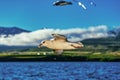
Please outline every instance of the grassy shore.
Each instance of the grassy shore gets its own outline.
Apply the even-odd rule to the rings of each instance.
[[[82,51],[63,51],[65,52],[61,55],[56,55],[55,53],[54,55],[52,51],[48,51],[44,52],[45,51],[41,51],[37,52],[39,51],[35,51],[33,52],[4,52],[0,53],[0,61],[107,61],[105,62],[109,61],[108,62],[112,61],[119,62],[120,60],[120,52],[108,52],[108,51],[103,53],[103,50],[101,53],[100,51],[98,52]]]

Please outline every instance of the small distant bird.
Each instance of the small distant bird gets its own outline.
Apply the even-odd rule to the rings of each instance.
[[[95,3],[91,1],[90,4],[92,6],[96,6],[96,4]]]
[[[63,0],[58,0],[60,1],[53,2],[53,6],[59,6],[72,5],[74,3]],[[71,0],[74,2],[79,3],[77,4],[85,10],[87,10],[87,8],[81,1],[75,0]],[[92,6],[96,6],[95,2],[91,1],[89,1],[90,5]]]
[[[63,6],[68,5],[72,5],[72,2],[69,2],[61,0],[59,1],[57,1],[52,4],[55,6]]]
[[[85,5],[80,2],[78,2],[79,7],[80,5],[85,11],[87,9]]]
[[[53,34],[51,35],[55,38],[48,40],[44,40],[40,43],[38,47],[40,48],[41,46],[45,46],[46,47],[54,50],[54,53],[58,54],[62,54],[63,52],[63,50],[68,50],[73,49],[82,48],[83,46],[84,45],[80,42],[76,43],[78,42],[69,42],[65,36],[63,35],[57,34]]]
[[[76,0],[72,0],[77,3],[79,3],[77,4],[85,10],[87,9],[85,5],[81,2]]]

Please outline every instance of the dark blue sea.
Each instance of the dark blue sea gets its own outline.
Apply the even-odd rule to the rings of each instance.
[[[0,62],[0,80],[120,80],[120,62]]]

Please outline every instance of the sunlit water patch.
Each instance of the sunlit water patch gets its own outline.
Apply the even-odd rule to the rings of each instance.
[[[120,62],[0,62],[0,80],[120,80]]]

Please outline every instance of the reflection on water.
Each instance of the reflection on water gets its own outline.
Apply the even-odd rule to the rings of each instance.
[[[120,62],[0,62],[0,80],[120,80]]]

